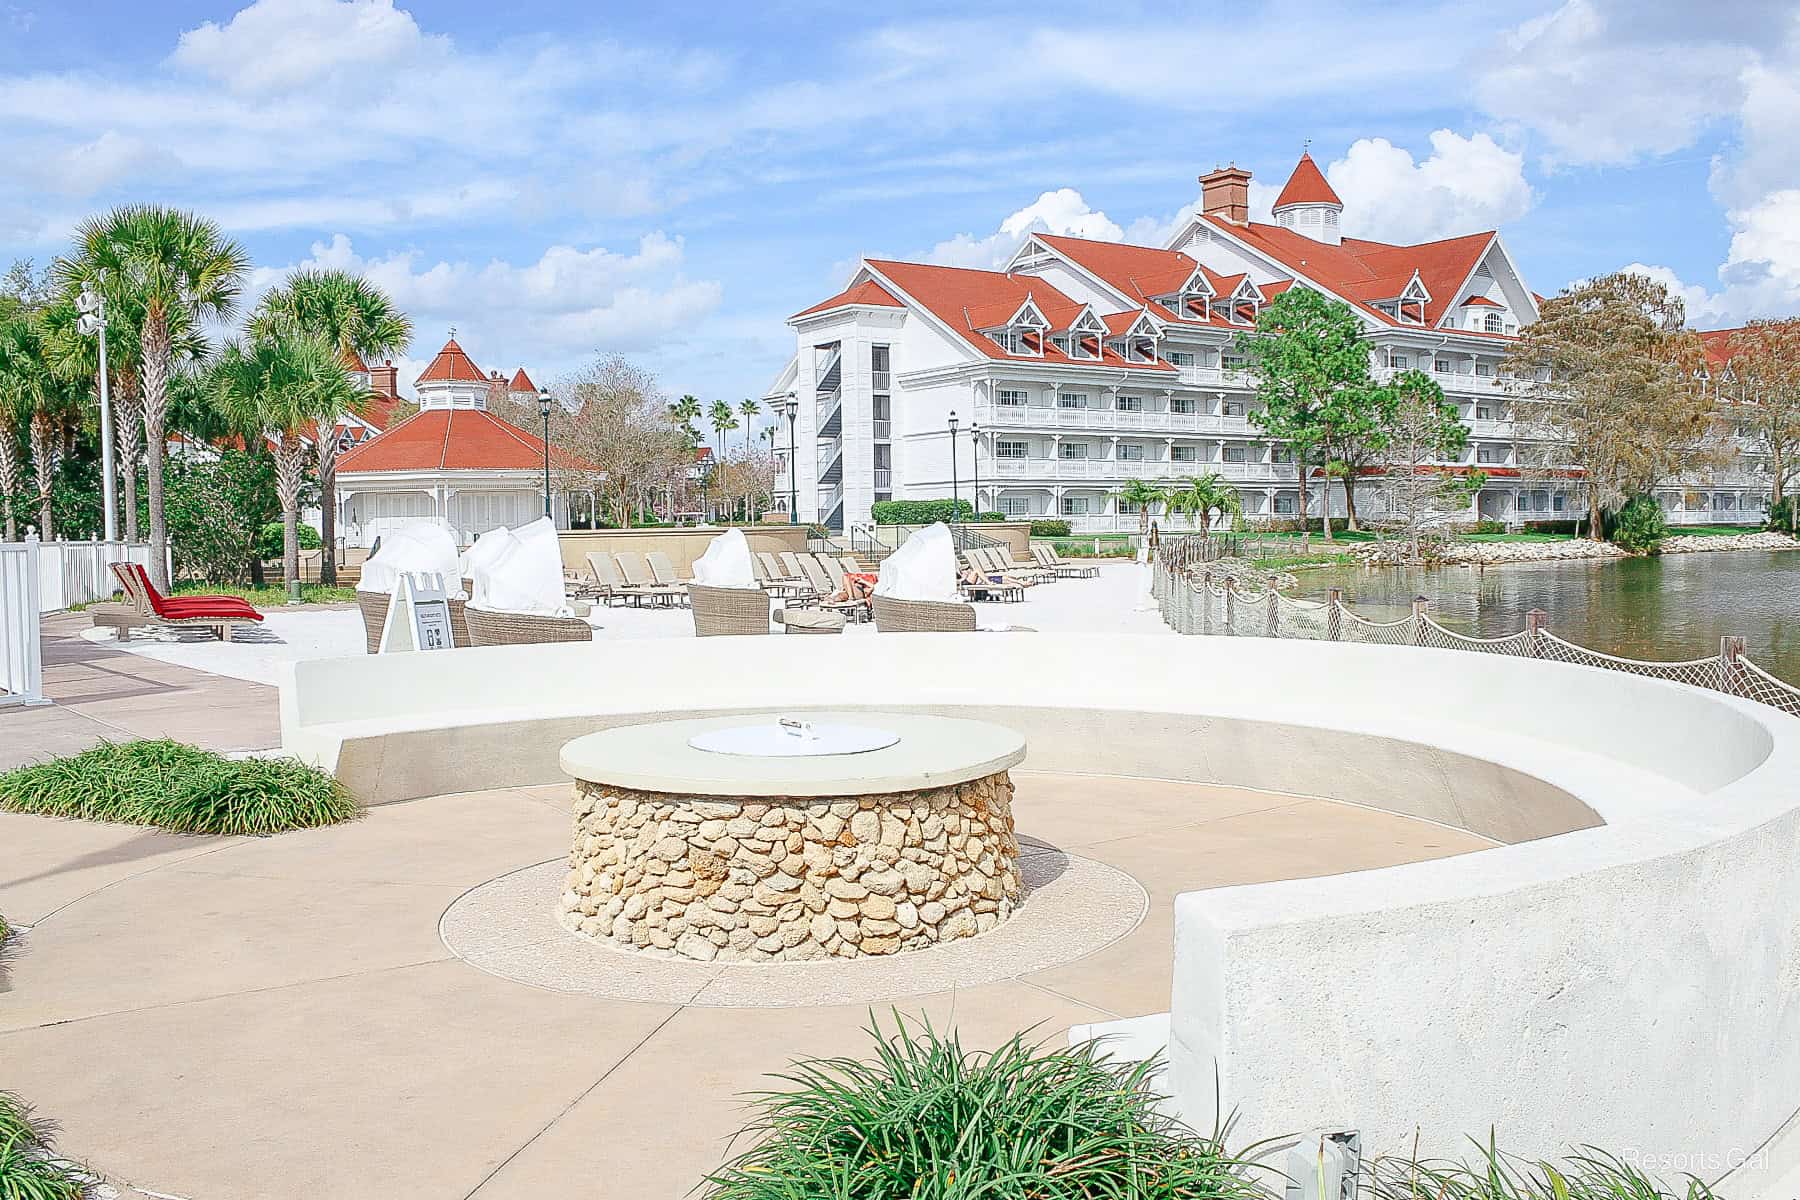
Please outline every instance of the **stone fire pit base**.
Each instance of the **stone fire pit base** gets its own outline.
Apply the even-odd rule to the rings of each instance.
[[[1004,771],[926,790],[835,798],[684,796],[579,780],[576,786],[575,830],[559,918],[572,931],[628,949],[705,961],[770,961],[889,955],[983,933],[1008,918],[1022,893],[1009,775]]]

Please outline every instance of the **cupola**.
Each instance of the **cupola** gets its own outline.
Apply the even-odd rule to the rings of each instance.
[[[1342,237],[1340,222],[1343,204],[1308,152],[1304,152],[1277,198],[1272,211],[1276,224],[1319,242],[1339,246]]]

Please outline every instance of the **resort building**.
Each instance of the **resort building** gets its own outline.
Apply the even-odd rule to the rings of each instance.
[[[522,367],[511,378],[482,372],[452,336],[414,383],[419,411],[349,448],[338,461],[339,531],[347,547],[367,547],[388,528],[424,519],[439,522],[464,546],[489,529],[522,525],[544,515],[544,440],[489,411],[496,395],[536,405],[539,391]],[[568,528],[568,503],[552,477],[553,510],[558,528]],[[553,468],[579,465],[553,445],[549,454]],[[375,377],[375,390],[393,386],[392,374]]]
[[[1409,369],[1428,371],[1457,405],[1472,435],[1457,467],[1486,475],[1468,515],[1516,524],[1573,518],[1584,513],[1579,481],[1533,479],[1512,425],[1500,365],[1509,341],[1538,314],[1538,302],[1495,230],[1407,246],[1344,237],[1343,204],[1310,156],[1303,154],[1272,207],[1273,225],[1249,220],[1249,171],[1231,165],[1202,176],[1202,211],[1159,247],[1041,234],[1028,237],[1003,271],[988,271],[876,259],[863,259],[842,291],[792,316],[797,352],[768,391],[774,410],[793,398],[795,461],[788,465],[785,435],[774,441],[784,466],[777,503],[798,492],[799,518],[840,530],[867,522],[877,500],[957,497],[1012,517],[1064,517],[1078,532],[1137,528],[1140,516],[1116,495],[1128,479],[1169,480],[1216,472],[1239,488],[1251,522],[1295,518],[1301,505],[1293,456],[1250,421],[1257,392],[1233,346],[1263,308],[1289,287],[1305,286],[1347,303],[1363,321],[1378,377]],[[1343,486],[1318,474],[1308,482],[1308,514],[1345,514]],[[1768,488],[1746,480],[1722,492],[1748,521]],[[1359,513],[1379,516],[1378,488],[1357,489]]]

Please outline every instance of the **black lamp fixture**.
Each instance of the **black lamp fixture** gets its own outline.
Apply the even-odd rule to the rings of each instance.
[[[980,503],[979,474],[979,445],[980,430],[978,422],[972,421],[969,429],[972,446],[972,474],[973,508],[974,512],[978,517],[981,511]]]
[[[955,409],[948,413],[948,428],[950,436],[950,464],[952,476],[952,522],[958,517],[959,494],[959,483],[957,473],[956,437],[959,421]]]
[[[787,468],[790,479],[790,523],[798,523],[797,486],[797,472],[795,426],[799,405],[796,393],[790,390],[782,403],[782,410],[786,415],[789,426],[789,452]]]
[[[544,516],[553,518],[552,509],[550,469],[550,418],[554,402],[548,389],[540,388],[538,398],[543,426]]]

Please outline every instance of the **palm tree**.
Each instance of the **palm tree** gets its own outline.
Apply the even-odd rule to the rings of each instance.
[[[736,429],[739,425],[732,405],[727,400],[717,400],[708,409],[708,418],[718,438],[718,446],[719,460],[723,462],[724,450],[724,433]]]
[[[5,452],[10,460],[0,471],[10,477],[9,493],[18,487],[20,470],[16,458],[16,438],[20,424],[27,426],[38,510],[38,533],[46,542],[55,536],[51,496],[52,482],[72,429],[80,424],[80,406],[75,387],[53,368],[40,313],[20,311],[0,327],[0,404],[5,410],[0,433],[10,442]],[[9,537],[17,531],[9,505],[8,516]]]
[[[1165,490],[1146,480],[1132,478],[1116,494],[1117,500],[1137,507],[1139,513],[1140,535],[1147,535],[1151,516],[1152,505],[1168,502],[1168,495]]]
[[[263,340],[228,345],[208,374],[208,389],[217,411],[250,442],[262,437],[274,444],[277,494],[282,511],[284,575],[292,591],[299,578],[298,515],[307,455],[301,432],[309,427],[327,427],[361,398],[344,370],[339,348],[325,339],[292,330],[282,330]]]
[[[141,379],[145,436],[151,553],[150,572],[158,586],[167,588],[167,532],[164,510],[163,470],[169,378],[175,357],[174,332],[180,328],[198,329],[204,321],[230,319],[250,264],[246,252],[213,222],[180,210],[155,206],[127,206],[82,222],[76,233],[77,252],[72,263],[59,264],[58,275],[65,283],[92,280],[105,294],[110,305],[140,314]]]
[[[19,454],[19,434],[31,419],[28,397],[31,366],[27,352],[29,335],[26,326],[27,317],[21,311],[0,321],[0,509],[3,509],[5,541],[17,541],[17,519],[12,502],[22,489],[23,464]]]
[[[1203,534],[1209,532],[1213,513],[1216,509],[1223,515],[1242,513],[1242,504],[1239,490],[1214,471],[1188,478],[1173,488],[1168,498],[1169,510],[1184,512],[1197,519]]]
[[[738,406],[738,410],[744,417],[745,440],[744,444],[746,457],[749,455],[751,431],[754,424],[754,418],[760,414],[761,410],[759,403],[754,398],[745,398]]]
[[[346,365],[352,355],[368,360],[403,352],[411,345],[412,323],[383,291],[360,276],[341,271],[302,270],[290,274],[286,283],[266,293],[248,320],[249,335],[260,342],[275,339],[286,329],[300,330],[337,348]],[[321,423],[316,441],[318,478],[321,496],[321,584],[336,585],[335,544],[337,438],[330,433],[337,418]],[[364,400],[360,395],[347,411],[359,411]]]

